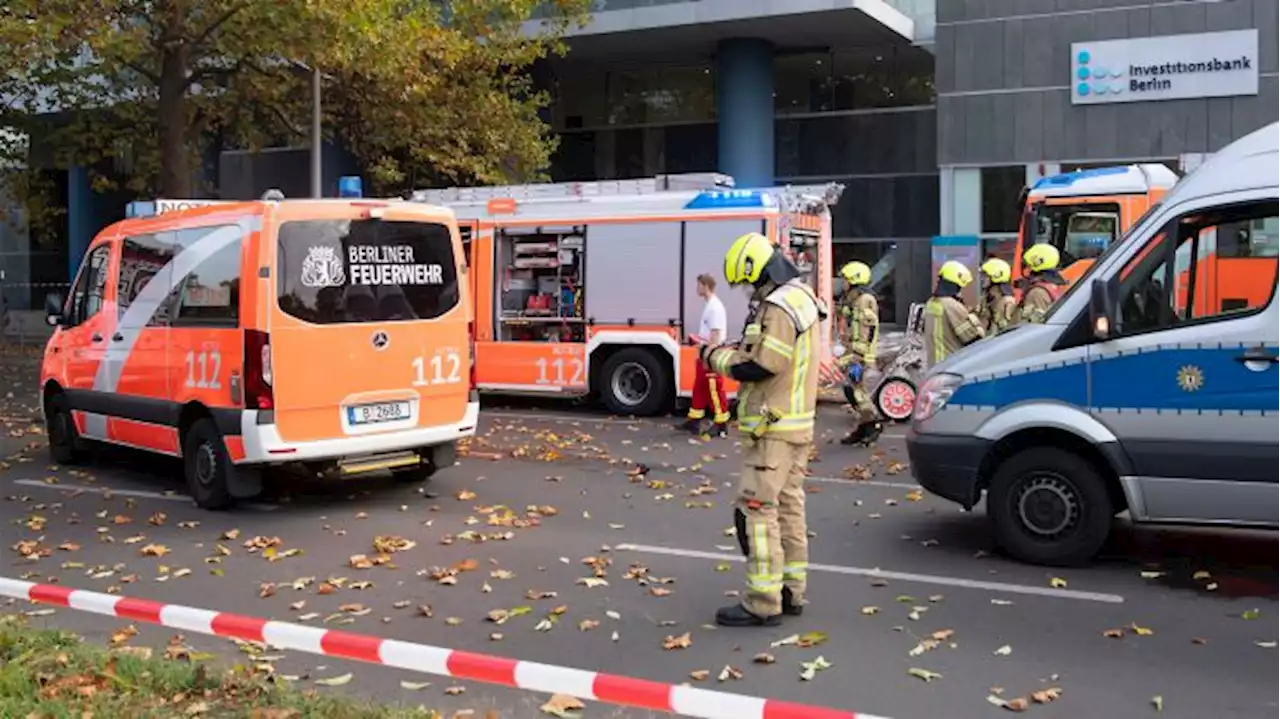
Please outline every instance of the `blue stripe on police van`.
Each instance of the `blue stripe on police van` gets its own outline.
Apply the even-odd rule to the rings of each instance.
[[[1231,412],[1275,413],[1280,405],[1280,372],[1274,367],[1257,373],[1247,369],[1235,358],[1243,351],[1256,345],[1214,344],[1164,345],[1094,357],[1088,365],[1083,358],[1071,363],[1052,363],[969,380],[956,391],[947,406],[960,410],[975,410],[980,407],[1001,408],[1015,403],[1033,400],[1058,401],[1088,407],[1090,383],[1092,387],[1092,409],[1173,412],[1189,414]],[[1202,385],[1193,392],[1182,388],[1177,375],[1183,367],[1196,368],[1202,375]],[[1275,345],[1266,345],[1267,350],[1277,351]]]

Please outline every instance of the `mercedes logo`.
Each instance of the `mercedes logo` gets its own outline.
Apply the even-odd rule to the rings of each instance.
[[[381,350],[386,348],[389,344],[389,337],[387,333],[383,331],[379,331],[372,334],[371,343],[375,350]]]

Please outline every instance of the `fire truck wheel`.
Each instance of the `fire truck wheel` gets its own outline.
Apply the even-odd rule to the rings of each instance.
[[[663,365],[653,351],[633,347],[620,350],[608,358],[598,376],[597,392],[607,409],[616,414],[651,416],[660,413],[670,399],[670,368]]]

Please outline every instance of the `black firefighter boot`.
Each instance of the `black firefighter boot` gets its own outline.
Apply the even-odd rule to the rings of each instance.
[[[678,431],[688,432],[696,435],[701,433],[702,425],[703,423],[701,419],[686,418],[685,420],[676,424],[674,428]]]
[[[841,439],[841,445],[871,445],[877,440],[883,431],[883,423],[879,421],[863,422],[845,437]]]
[[[782,590],[782,610],[784,615],[791,616],[802,616],[804,609],[804,603],[796,603],[789,587],[784,586]]]
[[[723,607],[716,611],[715,620],[717,625],[729,627],[745,627],[764,626],[769,627],[781,625],[781,614],[763,617],[752,613],[740,604],[735,604],[730,606]]]

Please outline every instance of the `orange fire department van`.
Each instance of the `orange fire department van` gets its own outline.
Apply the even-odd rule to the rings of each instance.
[[[340,477],[386,469],[402,479],[421,481],[454,462],[456,441],[474,434],[477,418],[468,280],[453,212],[416,203],[342,200],[284,200],[269,194],[263,201],[206,203],[201,207],[124,220],[106,228],[91,242],[68,298],[48,297],[47,310],[55,331],[45,351],[41,375],[42,401],[54,462],[69,463],[79,459],[90,439],[182,458],[189,490],[198,505],[215,510],[260,492],[264,467],[289,464],[323,476]]]
[[[597,396],[609,410],[619,414],[651,415],[666,411],[674,398],[691,396],[697,361],[689,336],[696,333],[704,303],[695,294],[695,278],[704,272],[722,281],[716,290],[727,310],[729,340],[739,340],[747,312],[748,295],[723,285],[723,256],[736,237],[759,231],[774,240],[791,257],[818,294],[830,307],[833,283],[830,206],[838,202],[843,186],[734,190],[732,177],[717,174],[688,174],[629,180],[416,191],[413,200],[450,207],[456,212],[471,268],[468,278],[475,301],[477,385],[484,392],[567,397]],[[830,320],[823,327],[824,355],[830,355]]]

